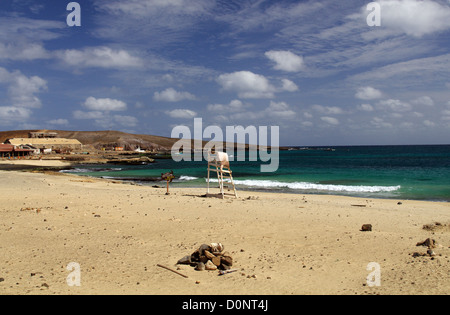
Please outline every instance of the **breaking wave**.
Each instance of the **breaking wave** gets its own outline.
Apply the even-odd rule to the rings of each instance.
[[[235,185],[242,185],[250,187],[259,188],[286,188],[296,190],[330,191],[335,192],[362,193],[394,192],[402,188],[399,186],[357,186],[343,185],[323,184],[319,184],[304,182],[282,182],[267,180],[234,180]],[[211,182],[218,182],[218,179],[211,179]]]
[[[179,180],[184,181],[190,181],[199,179],[198,177],[188,176],[180,176]]]
[[[77,168],[73,168],[75,169],[63,170],[59,171],[62,173],[84,173],[103,172],[107,172],[120,171],[123,169],[121,168],[93,168],[89,169]]]

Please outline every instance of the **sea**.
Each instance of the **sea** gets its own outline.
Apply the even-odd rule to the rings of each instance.
[[[279,169],[272,173],[261,173],[261,166],[270,162],[252,161],[231,161],[234,181],[238,190],[273,192],[281,193],[340,195],[369,198],[377,198],[407,200],[421,200],[443,202],[450,202],[450,145],[417,145],[415,146],[349,146],[327,147],[294,147],[289,150],[279,152]],[[118,165],[82,165],[62,172],[94,177],[129,181],[152,186],[157,185],[165,187],[165,182],[161,180],[161,174],[173,170],[175,178],[169,187],[181,187],[204,188],[206,193],[207,162],[176,162],[171,159],[159,159],[153,164],[128,166]],[[212,180],[217,188],[217,175],[212,173]],[[231,160],[235,157],[230,153]]]

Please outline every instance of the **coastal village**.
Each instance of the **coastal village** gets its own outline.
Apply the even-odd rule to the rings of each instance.
[[[56,132],[44,131],[29,131],[27,137],[21,137],[7,138],[0,146],[0,160],[60,160],[70,162],[76,162],[94,164],[104,164],[108,163],[117,164],[139,164],[154,163],[153,157],[157,156],[161,158],[167,157],[170,153],[170,149],[156,144],[143,142],[142,146],[138,143],[131,143],[127,141],[117,142],[89,144],[84,144],[80,140],[76,139],[62,137]]]

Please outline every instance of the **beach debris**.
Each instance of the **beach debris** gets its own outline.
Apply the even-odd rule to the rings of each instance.
[[[28,211],[38,213],[39,213],[43,210],[40,208],[31,208],[27,207],[29,208],[21,208],[20,212],[21,211],[23,212]]]
[[[364,205],[355,204],[350,206],[354,207],[365,207],[368,205]]]
[[[220,270],[219,273],[220,276],[235,272],[239,271],[237,270],[239,269],[231,269],[227,270]]]
[[[430,248],[428,249],[432,249],[435,248],[437,244],[435,240],[430,238],[426,239],[425,241],[417,243],[416,246],[424,246]]]
[[[402,205],[403,203],[402,202],[398,202],[397,205]]]
[[[371,231],[372,231],[372,225],[370,224],[364,224],[361,229],[360,231],[364,232]]]
[[[178,264],[189,265],[196,268],[194,270],[201,271],[208,270],[210,271],[219,270],[223,271],[230,270],[233,265],[233,258],[229,252],[224,252],[225,247],[220,243],[213,243],[209,244],[203,244],[195,251],[190,255],[182,258],[176,263]]]
[[[163,265],[157,264],[158,267],[165,269],[181,276],[185,278],[188,278],[188,276],[184,275],[185,274],[179,273],[179,272],[172,269]]]
[[[416,243],[416,246],[421,246],[428,247],[428,249],[426,253],[422,253],[414,252],[411,256],[415,258],[418,257],[430,256],[433,261],[436,254],[433,249],[434,249],[440,246],[437,243],[434,239],[429,238],[425,240],[425,241]]]
[[[446,230],[450,231],[450,224],[445,224],[438,222],[434,222],[436,223],[427,224],[423,226],[423,229],[427,231],[435,232],[437,231]]]

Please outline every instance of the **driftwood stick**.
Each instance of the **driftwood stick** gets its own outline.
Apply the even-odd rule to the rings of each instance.
[[[158,264],[157,265],[158,267],[163,268],[179,275],[185,278],[187,278],[189,277],[176,271],[172,269],[162,265]]]

